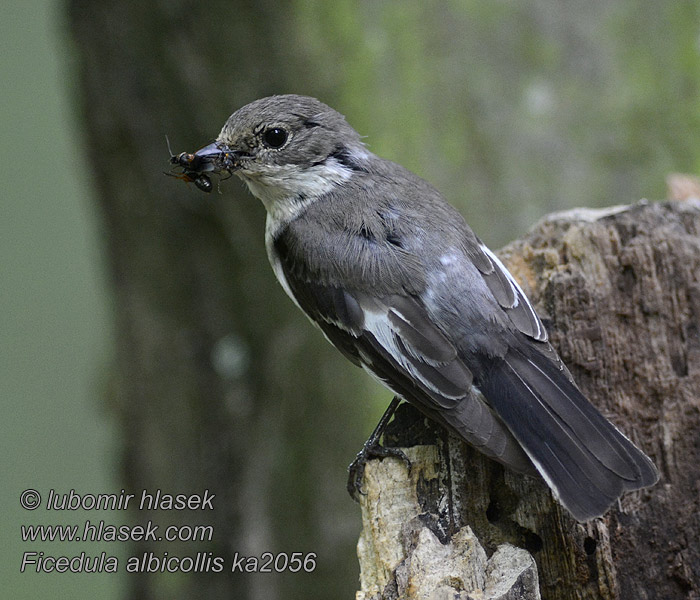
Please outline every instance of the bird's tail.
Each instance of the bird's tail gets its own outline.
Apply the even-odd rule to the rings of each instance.
[[[479,384],[480,389],[523,448],[532,462],[560,501],[578,521],[583,521],[601,515],[627,490],[639,489],[654,484],[658,479],[658,473],[652,461],[599,412],[583,395],[562,369],[548,357],[533,348],[511,348],[503,360],[494,362],[487,379]]]

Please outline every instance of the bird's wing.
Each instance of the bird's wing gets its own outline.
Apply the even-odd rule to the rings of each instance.
[[[282,240],[278,240],[278,249],[273,267],[284,288],[304,312],[323,332],[329,341],[354,363],[363,368],[397,394],[413,403],[431,418],[451,429],[482,452],[522,472],[534,472],[532,465],[508,429],[495,414],[483,397],[472,385],[473,376],[447,335],[431,319],[421,300],[407,293],[373,293],[368,290],[352,290],[328,283],[319,283],[322,278],[309,276],[300,260],[296,260]]]
[[[523,333],[537,341],[546,342],[548,338],[546,330],[527,297],[518,283],[496,255],[487,246],[477,240],[465,248],[468,255],[481,274],[489,289],[498,303],[515,326]]]

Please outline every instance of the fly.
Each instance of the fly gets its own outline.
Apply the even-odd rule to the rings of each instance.
[[[189,183],[194,183],[198,189],[204,192],[209,193],[213,190],[213,185],[209,176],[202,171],[207,170],[213,170],[205,158],[196,154],[184,152],[177,155],[173,154],[170,145],[167,135],[166,140],[170,157],[170,164],[175,166],[170,171],[163,173]],[[175,171],[178,168],[183,170],[180,172]]]

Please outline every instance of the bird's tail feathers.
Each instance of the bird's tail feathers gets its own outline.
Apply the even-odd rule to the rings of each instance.
[[[658,474],[651,460],[597,410],[551,359],[534,349],[524,348],[511,348],[504,359],[495,363],[487,378],[479,386],[490,403],[522,446],[530,459],[563,505],[581,522],[602,514],[624,491],[638,489],[654,484],[658,479]]]

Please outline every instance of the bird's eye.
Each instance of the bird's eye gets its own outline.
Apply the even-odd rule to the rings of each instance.
[[[276,149],[280,148],[284,145],[288,138],[287,130],[277,127],[271,127],[263,132],[263,141],[269,148]]]

